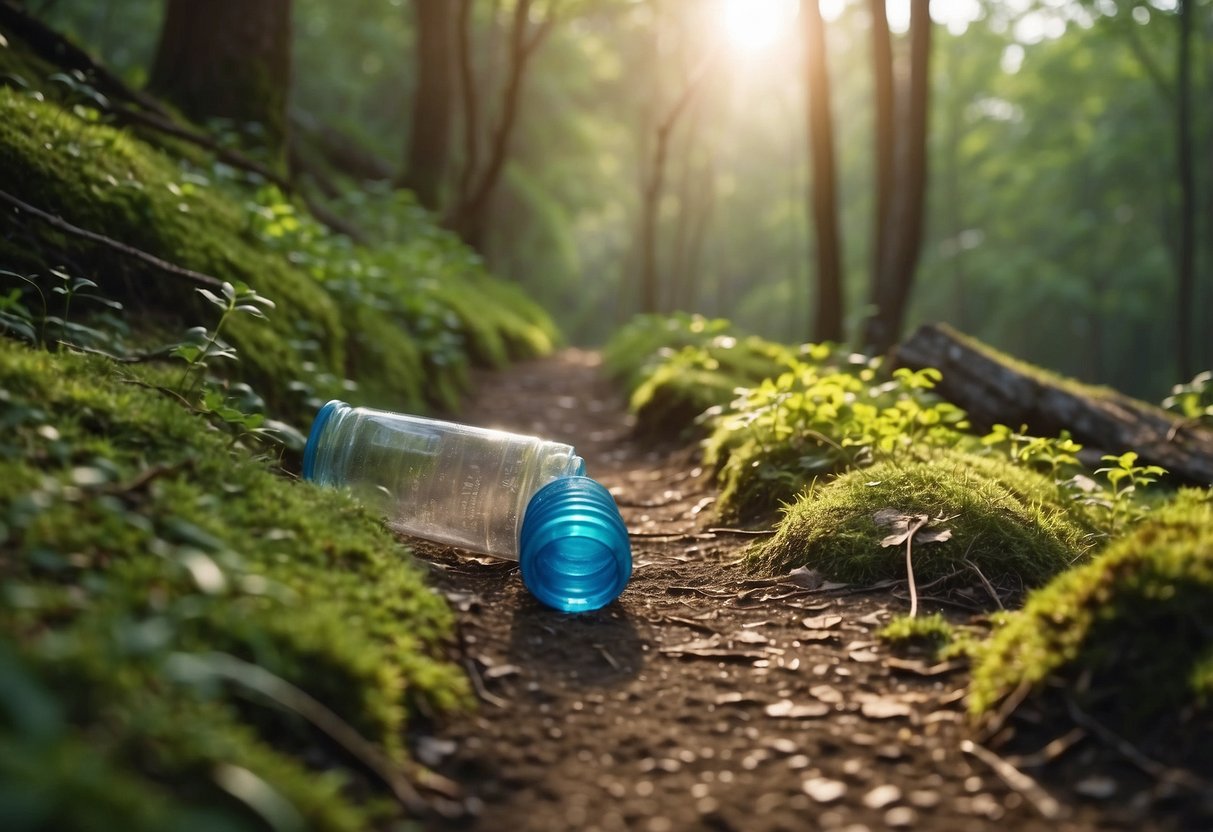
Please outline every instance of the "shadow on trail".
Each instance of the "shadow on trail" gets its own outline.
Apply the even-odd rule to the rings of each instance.
[[[509,660],[523,669],[527,676],[545,685],[550,682],[560,682],[577,688],[613,688],[635,678],[645,664],[646,642],[637,632],[631,616],[618,602],[603,609],[579,614],[568,614],[549,609],[524,593],[518,593],[512,617],[507,653]]]

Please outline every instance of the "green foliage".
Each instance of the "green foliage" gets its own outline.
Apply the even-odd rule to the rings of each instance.
[[[639,433],[676,436],[706,430],[705,418],[741,391],[785,370],[796,362],[792,349],[752,336],[738,336],[727,321],[682,314],[667,316],[640,316],[621,329],[604,350],[604,364],[608,374],[623,383],[630,393],[630,408],[636,415]]]
[[[490,277],[473,254],[404,199],[351,200],[346,216],[398,236],[373,246],[359,246],[321,226],[272,188],[252,189],[243,174],[192,152],[177,158],[84,115],[96,112],[64,109],[36,89],[0,87],[0,164],[13,173],[5,189],[86,229],[115,238],[167,260],[272,297],[279,310],[268,322],[240,315],[224,322],[223,337],[242,357],[232,374],[261,391],[271,412],[295,421],[309,418],[318,402],[347,391],[346,377],[357,376],[365,399],[381,406],[420,411],[431,405],[455,408],[471,363],[493,364],[550,351],[557,335],[549,318],[515,288]],[[90,280],[126,303],[130,312],[153,312],[157,327],[167,318],[187,327],[205,316],[207,304],[186,281],[91,243],[22,223],[16,232],[37,239],[40,245],[15,249],[0,242],[0,265],[11,265],[0,277],[3,328],[21,336],[20,310],[39,309],[34,293],[21,283],[25,274],[54,274],[64,259],[90,262]],[[17,223],[17,215],[6,211],[2,223]],[[44,302],[41,318],[55,324]],[[206,345],[186,342],[185,351]],[[0,50],[0,68],[9,50]]]
[[[1111,544],[1089,563],[1067,572],[1030,596],[1023,610],[1009,616],[1006,622],[977,653],[969,707],[977,715],[994,709],[1010,692],[1025,684],[1040,693],[1049,679],[1061,681],[1069,695],[1085,703],[1098,700],[1100,709],[1120,717],[1117,725],[1137,731],[1159,727],[1158,717],[1173,717],[1194,704],[1206,709],[1213,700],[1213,635],[1206,623],[1213,598],[1213,491],[1185,489],[1126,537]]]
[[[896,370],[891,379],[880,379],[877,362],[843,355],[821,345],[804,347],[804,360],[794,362],[791,369],[744,392],[713,420],[714,430],[705,444],[705,460],[718,468],[723,485],[718,508],[728,518],[759,515],[786,501],[818,477],[886,460],[902,459],[927,447],[956,446],[967,423],[961,410],[929,393],[940,375],[936,370]]]
[[[1094,538],[1090,530],[1058,501],[1056,486],[1043,476],[998,459],[951,451],[935,451],[925,459],[886,461],[842,475],[825,485],[812,488],[788,508],[776,535],[750,551],[751,565],[774,575],[802,565],[817,569],[831,581],[862,582],[905,577],[904,547],[882,547],[888,531],[876,522],[876,514],[885,509],[935,518],[931,527],[952,531],[949,539],[913,546],[914,573],[920,583],[956,575],[974,579],[978,569],[992,584],[1018,588],[1038,585],[1087,556]]]
[[[1189,383],[1176,385],[1172,388],[1171,395],[1162,401],[1162,405],[1165,409],[1179,415],[1190,424],[1213,427],[1213,371],[1205,371],[1195,376]]]
[[[953,639],[953,628],[941,614],[937,613],[931,615],[910,617],[906,616],[896,616],[878,632],[878,637],[882,640],[895,645],[906,646],[925,646],[933,651],[937,651],[948,645]]]
[[[136,377],[108,359],[32,351],[0,339],[0,580],[0,777],[5,783],[5,817],[17,828],[196,829],[271,828],[359,829],[401,814],[367,766],[338,748],[316,712],[300,706],[298,691],[364,736],[396,767],[403,763],[402,732],[415,705],[446,709],[465,702],[464,679],[437,656],[451,617],[397,542],[371,517],[340,494],[276,477],[260,463],[230,449],[227,438],[171,398],[147,389],[177,378],[171,370],[142,367]]]

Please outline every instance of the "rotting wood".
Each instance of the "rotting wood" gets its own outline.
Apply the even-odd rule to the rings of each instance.
[[[944,376],[935,389],[943,398],[965,409],[974,425],[984,428],[999,423],[1016,428],[1025,424],[1034,435],[1053,436],[1067,429],[1077,442],[1109,452],[1137,451],[1143,462],[1162,466],[1179,480],[1213,485],[1213,431],[1186,423],[1157,407],[1111,390],[1093,388],[1015,366],[1011,361],[945,325],[932,324],[923,326],[893,352],[892,366],[914,369],[937,368]]]

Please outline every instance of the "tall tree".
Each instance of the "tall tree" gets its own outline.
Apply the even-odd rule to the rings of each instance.
[[[555,13],[551,6],[536,25],[530,20],[534,0],[517,0],[509,33],[508,63],[498,119],[488,143],[488,156],[482,168],[478,164],[478,154],[465,158],[460,191],[444,222],[473,248],[482,250],[491,201],[505,167],[522,100],[523,84],[529,63],[555,23]],[[475,130],[477,122],[466,119],[469,101],[475,110],[478,96],[471,58],[472,43],[471,28],[473,21],[469,10],[460,10],[459,53],[460,79],[465,107],[465,129],[471,136],[465,140],[465,147],[476,142]]]
[[[887,223],[888,271],[881,269],[874,290],[875,307],[865,326],[865,345],[877,352],[886,352],[900,337],[920,255],[924,225],[927,175],[927,144],[931,31],[929,0],[910,0],[910,62],[904,106],[893,110],[901,122],[895,133],[893,156],[893,190]]]
[[[843,341],[842,259],[838,215],[833,129],[824,22],[821,14],[819,0],[807,0],[802,5],[805,29],[808,128],[812,170],[810,197],[816,238],[817,292],[812,337],[815,341]]]
[[[264,130],[266,145],[279,156],[286,146],[288,128],[287,105],[291,66],[291,0],[207,0],[167,0],[166,13],[147,88],[175,104],[187,115],[194,119],[227,118],[239,123],[259,123]]]
[[[454,36],[451,0],[413,0],[416,38],[415,56],[417,87],[413,102],[411,133],[400,184],[414,191],[421,203],[432,210],[438,208],[441,188],[446,170],[449,151],[452,118],[451,106],[454,95]],[[465,8],[471,5],[470,0],[462,0],[460,14],[465,14]]]
[[[886,283],[891,266],[890,238],[893,234],[892,221],[893,170],[895,150],[892,41],[886,13],[886,0],[869,0],[871,58],[873,75],[875,191],[870,276],[870,295],[873,306],[879,304],[879,288]]]
[[[1179,47],[1177,54],[1177,97],[1176,114],[1177,140],[1176,153],[1180,195],[1179,218],[1179,264],[1176,296],[1177,306],[1177,365],[1181,377],[1186,380],[1194,375],[1196,358],[1193,341],[1193,319],[1195,312],[1195,248],[1196,188],[1192,141],[1191,93],[1192,89],[1191,64],[1192,0],[1178,0]]]

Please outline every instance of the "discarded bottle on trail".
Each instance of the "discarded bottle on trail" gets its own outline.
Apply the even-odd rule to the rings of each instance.
[[[501,558],[518,560],[524,584],[542,603],[562,611],[588,611],[607,605],[620,594],[630,578],[632,566],[628,534],[612,496],[601,484],[585,476],[585,465],[572,446],[533,437],[349,405],[331,400],[316,415],[304,452],[303,477],[321,484],[349,488],[365,505],[384,514],[393,530]]]

